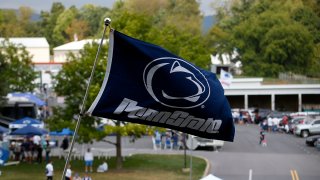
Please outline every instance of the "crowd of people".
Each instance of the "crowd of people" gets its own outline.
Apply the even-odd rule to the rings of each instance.
[[[45,169],[45,173],[47,180],[52,180],[54,175],[54,167],[52,158],[50,158],[51,147],[50,142],[50,136],[46,135],[46,136],[33,135],[35,136],[28,136],[24,137],[23,141],[12,141],[10,145],[10,150],[13,156],[12,155],[13,160],[28,163],[43,163],[43,157],[45,154],[45,160],[46,164]],[[75,172],[75,173],[72,172],[70,163],[67,167],[65,175],[65,180],[91,180],[89,173],[93,173],[93,167],[94,155],[89,147],[83,155],[84,163],[84,171],[85,173],[83,177],[80,177],[79,173]],[[60,145],[61,150],[67,150],[69,147],[69,140],[67,136],[65,136]],[[108,170],[108,166],[106,162],[105,162],[98,167],[97,172],[105,172]],[[57,143],[53,146],[59,147]]]
[[[154,137],[155,139],[155,144],[157,148],[164,149],[180,149],[180,148],[183,143],[183,136],[176,132],[172,130],[164,133],[158,132],[160,131],[155,131]]]
[[[260,124],[261,129],[268,132],[284,132],[288,133],[289,131],[289,120],[288,116],[285,115],[281,118],[270,116],[268,118],[261,121]]]
[[[92,180],[92,179],[88,173],[87,171],[82,178],[79,174],[80,173],[75,172],[73,177],[73,173],[71,167],[71,166],[72,165],[68,164],[65,174],[65,180]],[[53,162],[51,159],[47,164],[45,168],[45,174],[47,178],[47,180],[53,180],[54,174],[54,169]]]
[[[263,146],[266,146],[267,144],[266,136],[266,132],[282,132],[289,133],[289,120],[288,116],[285,115],[281,118],[270,116],[268,116],[267,119],[262,120],[259,125],[260,127],[260,139],[259,144]]]
[[[78,172],[73,173],[70,164],[68,164],[65,174],[65,180],[90,180],[92,179],[89,174],[93,172],[93,165],[94,157],[92,152],[90,148],[88,148],[84,155],[84,164],[85,168],[84,169],[85,173],[83,177],[80,176]],[[52,159],[51,161],[50,159],[46,166],[46,174],[47,180],[52,180],[53,178],[54,173],[52,172],[54,171]],[[106,162],[103,162],[102,164],[98,166],[97,171],[98,172],[105,172],[108,170],[108,166]],[[61,145],[61,149],[62,148],[65,146]]]
[[[49,163],[51,148],[49,142],[50,141],[50,137],[48,136],[42,137],[38,135],[34,135],[36,136],[25,136],[22,142],[16,141],[11,142],[10,147],[10,151],[12,152],[15,161],[19,161],[31,163],[34,162],[38,163],[42,163],[43,159],[43,152],[45,152],[45,161]]]

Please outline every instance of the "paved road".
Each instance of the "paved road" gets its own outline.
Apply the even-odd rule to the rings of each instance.
[[[263,147],[258,144],[259,131],[257,126],[253,125],[248,126],[236,126],[236,137],[234,143],[225,143],[225,146],[218,152],[209,153],[207,152],[198,152],[195,154],[199,154],[208,158],[212,164],[211,173],[226,180],[247,180],[251,178],[253,180],[286,180],[290,179],[295,180],[320,180],[320,152],[312,147],[307,147],[303,138],[302,138],[287,134],[275,133],[267,133],[266,137],[268,143],[267,147]]]
[[[236,126],[236,134],[234,142],[226,142],[222,149],[218,151],[202,150],[193,151],[192,154],[201,156],[207,158],[211,164],[211,168],[210,173],[225,180],[309,180],[320,180],[320,151],[315,150],[317,148],[305,146],[305,139],[289,134],[273,133],[267,133],[267,146],[263,147],[258,144],[259,138],[259,130],[257,125],[243,125],[241,126]],[[183,151],[171,150],[153,150],[153,147],[151,137],[144,137],[138,140],[134,143],[130,143],[128,138],[124,136],[122,143],[123,149],[123,153],[125,156],[136,153],[153,153],[157,154],[168,153],[174,153],[183,154]],[[114,146],[101,142],[96,142],[90,147],[107,149],[109,151],[109,155],[114,156],[115,152]],[[84,148],[87,146],[76,145],[77,150]],[[109,137],[108,140],[114,140],[114,137]]]

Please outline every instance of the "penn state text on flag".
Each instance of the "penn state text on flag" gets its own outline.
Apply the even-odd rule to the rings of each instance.
[[[90,115],[129,122],[162,127],[169,128],[201,137],[229,141],[233,141],[234,135],[234,126],[229,103],[224,95],[224,91],[219,81],[213,73],[203,70],[162,48],[158,46],[138,40],[114,30],[110,30],[109,41],[108,64],[103,84],[95,100],[88,111]]]

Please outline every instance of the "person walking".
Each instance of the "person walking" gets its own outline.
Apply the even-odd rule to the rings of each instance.
[[[23,152],[23,156],[25,161],[29,163],[31,163],[32,159],[30,158],[32,158],[31,154],[32,156],[31,151],[30,142],[27,137],[26,139],[25,137],[23,144],[22,142],[21,148]]]
[[[271,132],[273,123],[273,117],[271,116],[269,116],[267,120],[268,128],[268,132]]]
[[[243,113],[240,109],[239,112],[239,124],[242,125],[244,123],[243,118]]]
[[[42,156],[43,148],[43,144],[39,143],[36,147],[37,153],[37,160],[36,158],[37,163],[42,163]]]
[[[15,161],[20,161],[21,157],[20,159],[21,153],[21,145],[20,145],[17,143],[15,143],[13,149],[14,147],[13,151],[15,156]]]
[[[161,150],[162,146],[161,143],[162,145],[161,140],[161,135],[159,131],[157,129],[155,132],[155,144],[157,148],[158,146]]]
[[[69,164],[65,174],[65,180],[71,180],[72,176],[72,174],[71,165]]]
[[[92,169],[93,163],[94,158],[90,148],[89,147],[85,153],[84,157],[85,163],[85,172],[87,173],[89,168],[90,168],[90,172],[93,172],[93,167]]]
[[[69,145],[69,141],[67,136],[64,136],[64,138],[61,145],[61,148],[64,150],[68,149]]]
[[[33,150],[34,154],[35,162],[40,163],[42,162],[42,144],[41,146],[42,138],[38,135],[34,135],[32,141],[33,139]]]
[[[259,144],[263,146],[267,146],[266,137],[265,138],[266,135],[264,130],[261,130],[260,133],[260,139]]]
[[[46,166],[46,174],[47,180],[53,180],[53,173],[54,171],[52,161],[50,160],[48,164]]]
[[[51,149],[50,145],[49,140],[47,140],[44,142],[45,156],[46,154],[45,159],[47,164],[48,163],[50,159],[50,155]]]

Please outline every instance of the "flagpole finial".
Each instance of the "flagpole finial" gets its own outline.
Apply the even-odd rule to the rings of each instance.
[[[111,19],[109,18],[105,18],[104,21],[105,25],[108,26],[110,25],[111,21]]]

